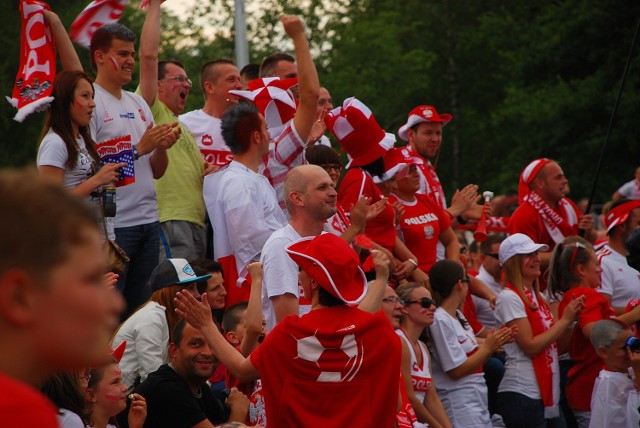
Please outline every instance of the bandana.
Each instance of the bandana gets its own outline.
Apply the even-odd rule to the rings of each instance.
[[[20,64],[11,98],[6,98],[18,111],[13,120],[21,122],[31,113],[45,110],[53,100],[51,96],[53,89],[53,82],[56,72],[56,60],[55,47],[50,29],[45,23],[43,10],[50,10],[49,6],[45,3],[34,0],[23,0],[20,4],[20,15],[22,20],[21,35]]]
[[[541,158],[533,161],[523,170],[520,176],[518,190],[519,203],[523,202],[524,198],[529,192],[529,185],[537,175],[540,170],[549,163],[552,161],[547,158]]]
[[[91,39],[95,31],[103,25],[111,23],[117,22],[121,16],[128,1],[129,0],[94,0],[80,13],[73,23],[70,29],[70,36],[73,41],[82,46],[88,49],[90,44]]]
[[[560,214],[554,210],[535,192],[533,190],[523,198],[523,202],[530,204],[541,217],[550,236],[556,244],[560,243],[568,236],[572,236],[576,234],[575,226],[578,223],[579,215],[571,204],[564,198],[558,202],[559,209],[565,212],[566,221]]]
[[[559,372],[559,362],[556,342],[554,342],[538,354],[531,358],[534,370],[540,391],[541,396],[545,407],[545,418],[552,418],[559,415],[558,404],[560,394],[559,387],[560,383]],[[536,300],[530,290],[526,289],[524,291],[525,300],[523,296],[511,283],[507,282],[505,287],[511,290],[520,297],[524,305],[528,320],[531,326],[531,330],[534,337],[550,329],[553,324],[553,317],[548,306],[538,292],[537,296],[538,306],[535,305]],[[529,304],[534,304],[534,309],[530,308]]]

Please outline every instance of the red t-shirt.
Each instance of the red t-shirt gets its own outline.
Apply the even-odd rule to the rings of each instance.
[[[267,335],[264,341],[249,357],[261,376],[269,426],[277,421],[277,427],[340,427],[345,426],[368,427],[387,427],[394,426],[397,409],[398,374],[400,370],[401,350],[400,342],[383,311],[373,314],[346,306],[340,306],[313,310],[302,317],[295,315],[288,316]]]
[[[0,389],[2,397],[0,400],[0,425],[5,428],[21,428],[25,427],[54,428],[58,427],[57,413],[55,408],[50,401],[37,391],[31,387],[6,376],[0,372]]]
[[[418,267],[425,272],[428,273],[431,267],[437,260],[437,245],[441,231],[447,229],[451,224],[450,217],[432,200],[428,196],[421,194],[416,194],[416,200],[412,202],[403,201],[393,194],[389,198],[390,202],[398,201],[403,204],[404,209],[404,213],[400,222],[400,226],[403,240],[408,249],[418,258]]]
[[[342,180],[338,190],[338,201],[348,213],[354,205],[362,195],[371,198],[371,204],[375,203],[384,198],[384,196],[375,183],[369,174],[359,168],[350,168]],[[391,205],[387,205],[381,214],[366,223],[365,234],[376,243],[391,251],[395,245],[397,234],[395,226],[395,211]]]
[[[571,301],[573,297],[586,296],[585,307],[578,319],[578,323],[572,334],[569,345],[569,353],[575,364],[568,372],[568,380],[565,391],[570,408],[575,410],[590,411],[591,394],[593,390],[596,378],[603,367],[603,363],[596,353],[589,339],[584,336],[582,330],[587,324],[614,317],[615,313],[604,297],[593,288],[577,287],[569,290],[565,293],[558,309],[558,314],[560,318],[566,307]]]
[[[538,213],[529,203],[524,202],[520,204],[511,217],[508,226],[508,234],[521,233],[529,236],[534,242],[548,245],[552,250],[556,244],[549,234],[541,216]],[[567,198],[565,199],[573,208],[578,215],[578,222],[580,217],[580,211],[573,201]],[[566,222],[568,219],[564,209],[557,209],[556,211]],[[579,230],[577,224],[574,227],[574,236],[577,235]]]

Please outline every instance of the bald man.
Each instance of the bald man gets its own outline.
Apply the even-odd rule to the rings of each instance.
[[[297,266],[284,250],[287,245],[304,237],[315,236],[322,234],[325,221],[336,213],[337,194],[327,172],[317,165],[303,165],[294,168],[287,174],[284,184],[284,197],[290,217],[289,223],[272,234],[263,247],[260,260],[263,264],[263,278],[262,307],[269,331],[287,315],[297,314],[301,316],[311,309],[310,303],[304,297],[299,287]]]

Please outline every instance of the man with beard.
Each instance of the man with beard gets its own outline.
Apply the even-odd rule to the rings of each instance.
[[[171,257],[176,258],[196,259],[205,257],[206,245],[205,220],[205,204],[202,196],[203,176],[206,165],[203,160],[193,135],[185,125],[180,124],[181,133],[175,145],[167,153],[169,164],[164,176],[155,181],[161,231],[160,260]],[[171,60],[158,62],[161,17],[160,0],[152,0],[149,5],[140,40],[140,85],[137,91],[151,107],[154,121],[159,124],[176,122],[178,116],[183,112],[192,84],[181,63]]]
[[[147,401],[147,416],[144,427],[163,428],[187,427],[200,428],[213,428],[214,424],[230,421],[244,422],[248,412],[248,398],[234,388],[224,403],[214,396],[206,382],[217,364],[217,360],[201,333],[183,320],[176,324],[173,333],[173,343],[169,344],[170,363],[163,365],[136,388],[134,392],[144,396]],[[127,428],[126,411],[118,416],[119,425]]]

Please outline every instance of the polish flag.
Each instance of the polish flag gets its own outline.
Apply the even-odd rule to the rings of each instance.
[[[103,25],[116,22],[120,19],[128,0],[94,0],[83,10],[73,23],[70,30],[70,36],[73,41],[86,48],[89,48],[91,39],[95,31]]]

